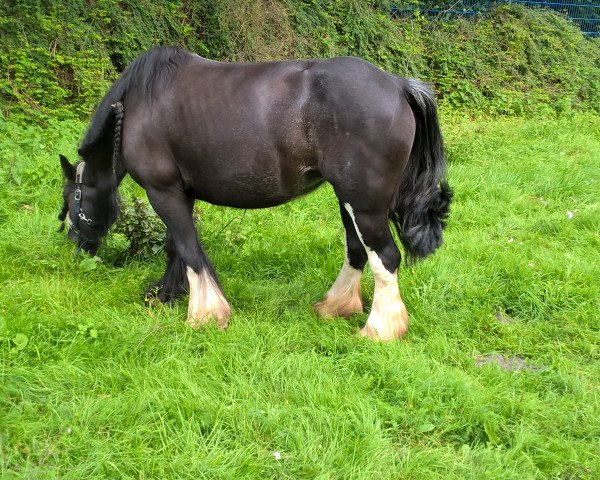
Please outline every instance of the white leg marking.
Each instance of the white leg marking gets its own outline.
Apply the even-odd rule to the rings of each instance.
[[[365,326],[361,331],[361,335],[382,340],[389,340],[400,337],[405,333],[408,327],[408,317],[406,309],[399,292],[397,278],[397,271],[391,273],[385,267],[376,252],[369,248],[365,243],[356,222],[352,207],[347,202],[344,206],[351,217],[359,237],[367,253],[375,284],[374,296],[371,311]]]
[[[374,251],[369,249],[367,250],[369,261],[374,277],[375,283],[375,288],[373,302],[370,315],[365,326],[361,331],[361,335],[375,338],[374,333],[380,340],[389,340],[400,337],[405,333],[408,327],[408,317],[406,308],[400,296],[397,279],[397,271],[390,273],[384,266],[381,260]]]
[[[362,302],[360,294],[360,282],[362,275],[362,271],[354,268],[349,264],[347,248],[346,249],[346,256],[342,267],[334,283],[322,301],[315,304],[315,308],[321,317],[326,318],[337,316],[347,317],[355,313],[362,313]]]
[[[213,318],[217,321],[217,325],[222,328],[227,328],[228,324],[228,319],[231,314],[231,309],[228,303],[217,284],[209,274],[207,270],[204,270],[199,274],[189,267],[187,267],[187,276],[189,284],[190,294],[188,308],[188,314],[186,323],[193,328],[197,328],[207,323]]]

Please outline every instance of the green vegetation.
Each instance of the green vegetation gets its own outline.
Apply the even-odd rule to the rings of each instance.
[[[367,316],[321,321],[310,309],[334,280],[343,258],[342,228],[333,194],[327,186],[301,200],[274,209],[244,212],[200,204],[202,234],[235,312],[226,334],[212,327],[196,332],[184,326],[186,300],[179,301],[174,308],[142,304],[141,292],[164,268],[162,257],[112,264],[128,246],[119,235],[112,237],[96,259],[73,258],[73,249],[56,230],[61,179],[56,151],[72,155],[85,124],[53,121],[45,129],[2,122],[0,141],[0,279],[0,468],[3,478],[287,478],[594,479],[600,476],[599,314],[598,291],[600,132],[598,116],[578,115],[556,119],[444,120],[450,156],[450,180],[457,193],[445,245],[434,257],[400,272],[401,289],[411,315],[411,329],[404,340],[380,345],[354,335]],[[373,286],[370,274],[363,282],[368,304]],[[493,362],[503,355],[510,372]],[[128,182],[125,197],[137,190]]]
[[[422,17],[392,19],[389,1],[271,0],[75,0],[68,2],[60,0],[12,0],[0,10],[0,71],[5,72],[0,79],[0,112],[13,119],[86,118],[117,74],[136,56],[156,44],[178,44],[210,58],[230,61],[354,55],[364,58],[391,72],[432,80],[444,106],[451,108],[466,108],[472,114],[552,114],[573,110],[600,110],[600,39],[585,39],[576,27],[554,13],[514,6],[503,6],[490,9],[474,21],[432,22]]]

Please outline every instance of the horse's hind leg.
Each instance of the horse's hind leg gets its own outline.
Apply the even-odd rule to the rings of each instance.
[[[152,188],[147,188],[148,197],[153,207],[168,228],[174,250],[172,259],[181,262],[184,267],[190,293],[188,308],[187,324],[195,329],[215,318],[219,327],[226,328],[231,314],[231,309],[221,289],[215,272],[209,260],[199,242],[192,215],[193,200],[185,196],[182,188],[173,187],[160,190]]]
[[[368,211],[354,211],[350,203],[344,203],[345,208],[351,217],[361,242],[365,248],[374,278],[375,286],[372,308],[365,326],[361,331],[361,335],[380,340],[389,340],[400,337],[405,333],[408,327],[408,318],[405,306],[400,296],[397,279],[397,273],[401,256],[389,229],[387,212],[375,213]]]
[[[355,313],[363,313],[363,308],[360,293],[360,282],[364,266],[367,260],[367,254],[357,234],[352,219],[344,206],[340,202],[340,211],[345,231],[345,259],[337,278],[323,300],[315,304],[315,309],[321,317],[326,318],[337,316],[348,317]]]

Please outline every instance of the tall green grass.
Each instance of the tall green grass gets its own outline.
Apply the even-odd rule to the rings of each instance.
[[[457,195],[443,246],[434,257],[400,272],[400,286],[412,320],[405,339],[380,345],[355,335],[367,316],[322,321],[310,309],[332,283],[343,260],[343,232],[334,196],[329,186],[291,204],[268,210],[243,212],[200,204],[203,238],[235,313],[227,333],[211,327],[195,332],[185,326],[186,299],[171,307],[142,304],[141,292],[164,268],[163,258],[112,264],[123,246],[113,238],[100,254],[103,262],[91,265],[73,257],[74,249],[57,231],[61,181],[57,153],[73,154],[84,124],[59,122],[44,130],[4,123],[0,127],[0,298],[0,478],[317,478],[321,479],[426,478],[452,479],[595,478],[600,477],[599,233],[600,121],[595,115],[556,119],[444,120],[450,167],[449,177]],[[518,371],[505,370],[491,354],[518,359]],[[369,273],[362,282],[367,304],[371,301],[373,282]],[[125,196],[140,192],[130,182],[123,187]]]

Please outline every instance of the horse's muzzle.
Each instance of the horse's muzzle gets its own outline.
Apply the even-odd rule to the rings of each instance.
[[[67,239],[77,244],[77,253],[81,250],[91,255],[95,255],[99,249],[100,243],[100,239],[86,239],[82,238],[80,234],[75,230],[69,227],[67,234]]]

